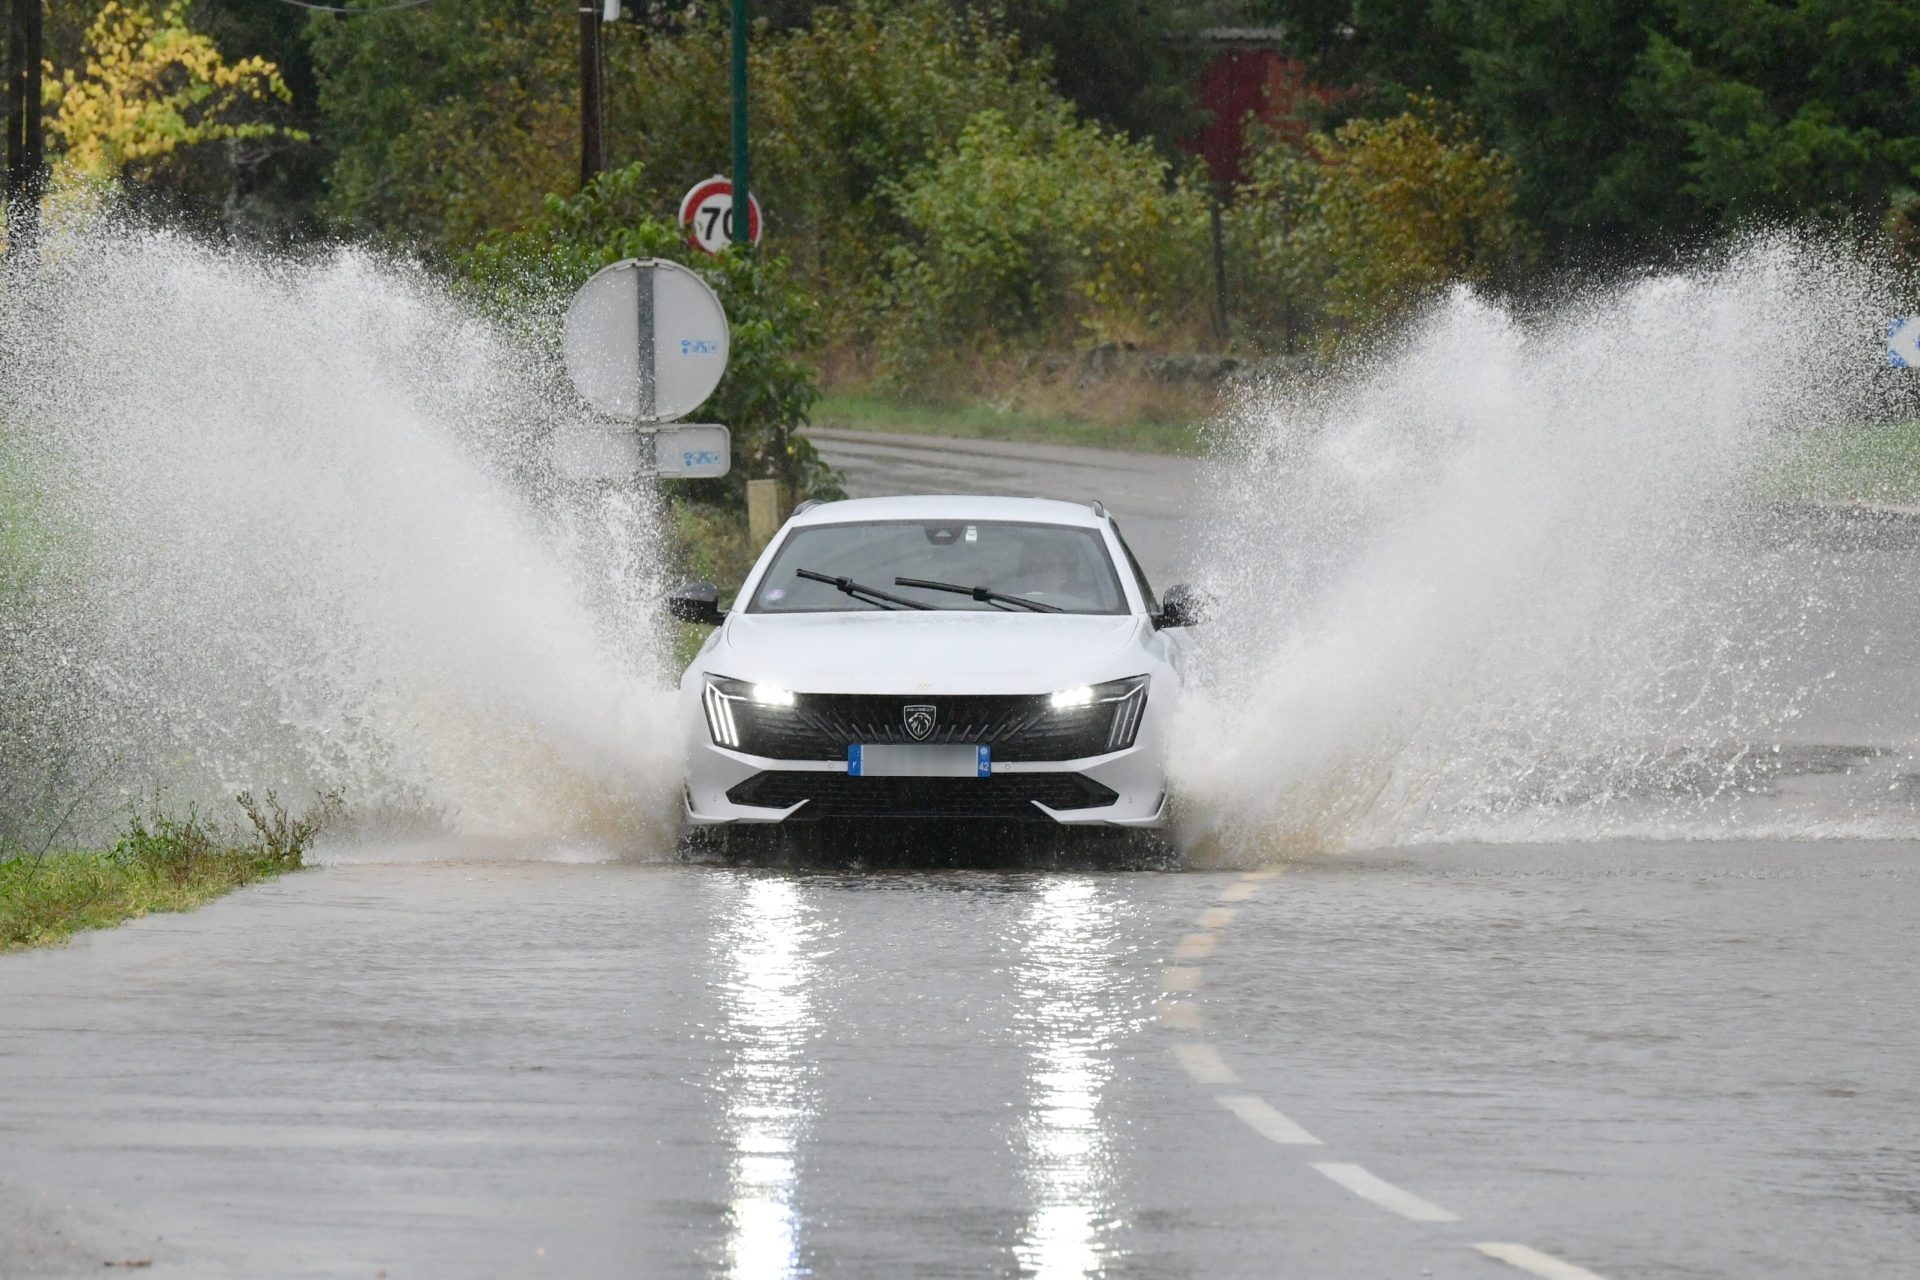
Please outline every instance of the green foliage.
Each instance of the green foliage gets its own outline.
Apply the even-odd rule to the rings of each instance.
[[[1372,85],[1378,103],[1397,103],[1407,91],[1431,90],[1474,115],[1492,145],[1517,163],[1516,208],[1555,240],[1574,248],[1619,254],[1661,249],[1693,234],[1736,226],[1747,219],[1821,219],[1874,228],[1920,176],[1920,31],[1909,5],[1887,0],[1459,0],[1440,6],[1402,0],[1314,1],[1286,15],[1305,52],[1335,77]]]
[[[1629,90],[1642,120],[1671,116],[1685,138],[1684,190],[1707,216],[1723,223],[1751,214],[1844,220],[1859,214],[1876,218],[1887,209],[1890,193],[1920,178],[1920,36],[1911,5],[1872,0],[1803,0],[1795,5],[1674,0],[1671,33],[1652,33]]]
[[[1205,198],[1145,145],[1077,120],[1065,107],[1019,121],[995,109],[970,120],[954,148],[905,177],[894,195],[907,235],[885,258],[891,281],[880,314],[883,364],[899,386],[937,376],[954,358],[973,359],[1009,344],[1047,345],[1179,331],[1196,323],[1207,294],[1207,218]]]
[[[791,255],[801,279],[838,304],[825,320],[839,338],[850,327],[880,257],[901,233],[890,184],[954,146],[970,119],[990,107],[1022,120],[1058,109],[1040,66],[980,13],[956,10],[941,0],[910,0],[896,5],[854,0],[844,6],[815,9],[811,26],[778,33],[758,28],[750,45],[755,190],[767,212],[769,239]],[[652,210],[671,214],[686,188],[728,165],[727,37],[723,10],[712,10],[710,19],[615,55],[609,75],[620,88],[610,108],[610,132],[644,162]]]
[[[1252,262],[1255,285],[1243,303],[1257,315],[1263,299],[1270,304],[1265,323],[1287,325],[1287,317],[1270,313],[1273,299],[1307,312],[1320,311],[1343,331],[1366,330],[1389,321],[1436,288],[1457,281],[1490,281],[1511,268],[1528,247],[1525,229],[1513,212],[1515,169],[1511,161],[1475,138],[1466,121],[1431,99],[1416,99],[1414,109],[1384,120],[1354,119],[1333,134],[1311,133],[1302,149],[1271,135],[1262,138],[1230,218],[1235,238]]]
[[[182,817],[167,813],[156,805],[150,814],[130,813],[126,829],[109,852],[45,852],[0,860],[0,951],[61,941],[78,930],[106,927],[153,912],[190,910],[233,889],[301,867],[314,838],[340,815],[339,796],[324,796],[312,810],[292,817],[270,791],[261,804],[245,793],[238,798],[254,829],[251,838],[209,821],[190,807]]]
[[[577,148],[577,31],[573,9],[516,0],[471,0],[356,18],[317,16],[310,29],[334,161],[330,209],[352,229],[398,237],[455,257],[482,235],[539,219],[546,194],[572,190]],[[880,186],[953,141],[968,118],[992,104],[1022,115],[1054,99],[1041,69],[983,15],[930,0],[852,2],[814,10],[811,27],[756,29],[750,45],[755,186],[768,210],[770,230],[811,283],[846,287],[870,270],[890,217]],[[648,216],[672,216],[685,189],[729,164],[728,34],[725,7],[708,7],[649,27],[625,22],[605,29],[606,133],[611,168],[644,164],[635,202]]]
[[[328,213],[337,225],[357,233],[376,234],[453,255],[487,232],[510,228],[539,213],[544,193],[570,188],[577,158],[577,67],[574,58],[577,22],[573,8],[520,0],[468,0],[365,15],[314,14],[308,28],[327,141],[335,156],[329,175]]]
[[[477,247],[468,261],[472,277],[503,311],[558,317],[558,305],[599,268],[627,258],[665,258],[693,268],[716,291],[730,319],[731,351],[727,372],[701,415],[726,424],[733,434],[734,466],[728,478],[684,486],[697,499],[742,501],[747,478],[776,478],[800,496],[838,497],[837,479],[800,432],[819,393],[815,369],[796,355],[818,341],[817,306],[793,280],[788,259],[776,252],[730,250],[715,257],[691,246],[678,226],[649,212],[651,202],[640,165],[601,175],[587,190],[572,198],[549,197],[542,214],[514,232],[494,236]]]
[[[1205,123],[1197,99],[1197,84],[1208,53],[1193,36],[1215,21],[1232,26],[1237,6],[1208,6],[1181,0],[1009,0],[1000,7],[1007,27],[1027,50],[1044,55],[1056,89],[1088,117],[1117,130],[1168,145],[1197,131]]]

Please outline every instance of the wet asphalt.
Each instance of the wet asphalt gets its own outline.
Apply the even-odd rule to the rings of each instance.
[[[1297,862],[1263,875],[1026,869],[880,872],[532,863],[338,866],[248,890],[189,916],[157,917],[0,965],[0,1275],[100,1275],[105,1262],[150,1262],[153,1276],[1482,1276],[1522,1273],[1477,1246],[1514,1243],[1607,1277],[1901,1276],[1920,1259],[1919,851],[1911,844],[1450,847]],[[1354,1167],[1386,1187],[1384,1204],[1349,1189]]]
[[[141,1273],[185,1277],[801,1276],[1878,1277],[1920,1272],[1920,842],[1827,840],[1420,847],[1286,862],[1254,872],[1104,867],[1085,857],[984,851],[974,869],[871,868],[829,858],[776,869],[709,863],[365,862],[300,873],[181,916],[150,918],[52,950],[0,957],[0,1278]],[[1179,569],[1183,462],[1088,459],[1100,488],[1157,578]],[[966,446],[848,445],[856,486],[963,488],[901,479],[969,473]],[[1912,733],[1897,645],[1885,678],[1900,696],[1827,703],[1815,736]],[[1897,642],[1912,602],[1890,601],[1873,623]],[[1862,552],[1911,564],[1884,540]]]

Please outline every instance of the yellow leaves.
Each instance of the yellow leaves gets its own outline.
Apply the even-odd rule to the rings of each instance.
[[[290,101],[290,91],[275,64],[254,56],[228,63],[210,38],[188,27],[187,0],[169,0],[158,11],[140,0],[107,0],[86,32],[84,65],[64,71],[47,66],[48,131],[56,154],[55,184],[64,188],[128,176],[149,178],[177,148],[220,139],[271,137],[304,139],[306,134],[249,118],[260,104]]]

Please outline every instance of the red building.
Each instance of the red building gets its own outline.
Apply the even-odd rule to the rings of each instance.
[[[1282,28],[1219,28],[1201,32],[1198,39],[1212,54],[1201,77],[1201,98],[1211,123],[1182,145],[1205,158],[1213,181],[1228,188],[1244,179],[1245,129],[1250,117],[1296,139],[1304,137],[1311,122],[1312,108],[1327,106],[1343,94],[1310,80],[1305,63],[1281,53]]]

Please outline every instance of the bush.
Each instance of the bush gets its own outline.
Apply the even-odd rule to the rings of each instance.
[[[985,111],[970,121],[955,147],[901,181],[894,196],[908,235],[886,256],[891,278],[883,308],[881,356],[890,380],[907,387],[939,378],[955,359],[979,358],[1011,345],[1044,347],[1176,333],[1204,322],[1207,299],[1207,211],[1204,197],[1146,145],[1077,120],[1063,107],[1036,120],[1018,121],[999,111]]]
[[[1227,218],[1243,280],[1236,309],[1269,331],[1292,328],[1297,315],[1332,323],[1338,333],[1370,331],[1388,323],[1436,289],[1456,281],[1493,281],[1509,271],[1529,252],[1528,235],[1513,210],[1515,169],[1511,161],[1473,137],[1468,121],[1433,99],[1416,99],[1413,108],[1388,120],[1355,119],[1331,135],[1315,132],[1300,146],[1273,132],[1257,131],[1248,175]]]
[[[817,304],[792,281],[789,261],[778,252],[730,250],[715,257],[691,246],[679,226],[649,213],[651,199],[638,164],[600,176],[587,190],[572,198],[548,197],[543,214],[518,231],[494,237],[478,246],[467,263],[470,277],[502,312],[545,319],[550,337],[557,341],[558,318],[566,299],[599,268],[627,258],[665,258],[693,268],[713,289],[726,309],[732,334],[728,370],[700,416],[728,425],[733,435],[734,467],[727,478],[681,485],[680,491],[699,500],[742,502],[747,478],[778,478],[797,496],[840,497],[837,479],[800,431],[819,395],[816,370],[796,355],[818,341]]]

